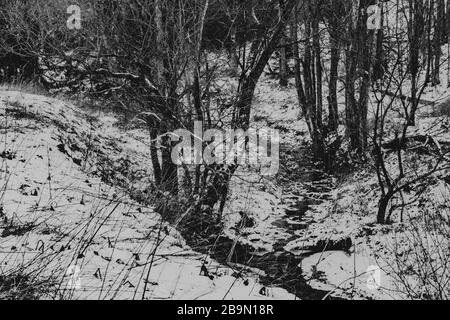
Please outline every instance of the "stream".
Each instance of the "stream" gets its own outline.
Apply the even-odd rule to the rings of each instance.
[[[302,300],[322,300],[329,292],[313,289],[308,283],[307,279],[305,279],[299,266],[305,256],[297,256],[283,249],[288,243],[299,238],[303,230],[307,230],[312,220],[304,215],[316,205],[329,198],[329,194],[333,187],[332,179],[316,168],[309,156],[310,152],[306,146],[295,149],[285,145],[281,152],[282,169],[279,180],[284,189],[283,202],[286,206],[285,215],[273,223],[273,225],[291,236],[283,240],[277,241],[272,252],[262,254],[257,252],[253,247],[223,236],[217,239],[211,257],[224,264],[228,261],[264,271],[266,276],[260,278],[260,282],[266,286],[282,287]],[[337,299],[332,296],[327,299]],[[233,252],[231,258],[229,252]]]

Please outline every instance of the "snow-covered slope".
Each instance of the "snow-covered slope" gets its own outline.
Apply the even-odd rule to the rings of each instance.
[[[329,292],[333,295],[351,299],[403,299],[422,295],[429,298],[436,288],[431,288],[434,282],[426,279],[436,275],[444,293],[449,294],[450,271],[446,266],[449,260],[449,240],[428,226],[438,223],[442,232],[449,231],[449,201],[450,197],[449,170],[443,170],[434,175],[421,201],[409,206],[403,213],[404,219],[403,224],[397,211],[392,225],[380,226],[375,224],[380,194],[376,174],[369,165],[360,167],[338,179],[332,177],[331,191],[314,195],[309,189],[311,169],[305,159],[308,153],[309,134],[305,121],[300,118],[295,86],[291,83],[287,88],[281,88],[276,80],[265,77],[258,84],[253,111],[256,127],[275,126],[281,131],[281,176],[270,181],[262,180],[245,173],[234,179],[225,217],[229,226],[237,226],[240,220],[239,212],[244,212],[254,221],[253,226],[240,232],[239,241],[253,245],[258,251],[277,251],[282,254],[287,251],[298,257],[303,256],[300,267],[307,282],[312,288]],[[426,89],[423,98],[436,103],[420,107],[417,126],[410,129],[409,136],[428,135],[441,143],[450,141],[448,112],[450,103],[448,88],[444,84]],[[323,201],[308,205],[300,223],[287,216],[286,211],[292,204],[291,198],[308,198],[322,195]],[[429,157],[420,157],[415,161],[420,165],[413,172],[419,174],[430,167]],[[346,250],[331,250],[332,244],[348,240],[352,245]],[[370,285],[373,268],[379,268],[380,285],[375,287]],[[294,150],[298,151],[293,162],[288,162],[283,155]],[[388,159],[389,170],[395,171],[396,154]],[[411,192],[404,195],[407,202],[415,195]],[[286,181],[282,181],[284,173],[288,173]],[[310,251],[310,247],[316,247],[315,253]],[[446,78],[443,72],[442,79]]]
[[[259,295],[261,286],[255,273],[236,278],[234,270],[207,259],[206,264],[211,277],[199,274],[206,257],[191,250],[176,230],[162,221],[160,216],[149,207],[144,206],[131,199],[125,187],[133,183],[133,190],[144,190],[151,176],[145,132],[137,130],[124,131],[115,126],[116,118],[103,114],[92,115],[69,103],[46,97],[11,91],[0,91],[0,279],[0,297],[27,297],[49,299],[265,299],[294,299],[283,289],[269,288],[269,297]]]

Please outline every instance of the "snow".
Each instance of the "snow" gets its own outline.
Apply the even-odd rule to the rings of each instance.
[[[231,238],[238,237],[239,241],[254,246],[260,254],[277,251],[276,244],[285,243],[284,250],[302,258],[300,266],[305,278],[313,288],[328,291],[334,296],[352,299],[399,299],[418,298],[432,290],[422,289],[432,284],[422,278],[420,269],[427,269],[430,279],[434,267],[440,271],[450,248],[447,227],[446,238],[440,235],[432,235],[427,231],[429,223],[420,220],[434,212],[432,219],[449,221],[450,186],[441,179],[449,175],[449,171],[445,170],[433,176],[433,182],[423,195],[427,202],[424,208],[419,202],[409,207],[404,214],[404,223],[400,223],[400,211],[393,214],[394,224],[379,227],[375,223],[380,192],[375,171],[362,167],[334,181],[335,185],[328,198],[311,206],[303,218],[306,223],[306,229],[300,228],[294,232],[286,229],[284,221],[291,225],[295,225],[286,215],[285,211],[289,204],[292,189],[297,194],[307,194],[306,182],[281,183],[277,177],[261,180],[252,172],[240,172],[232,181],[230,200],[226,208],[227,232]],[[301,116],[297,101],[295,87],[292,83],[286,88],[280,88],[276,80],[263,77],[258,86],[254,102],[252,126],[277,128],[281,130],[281,144],[285,149],[296,148],[309,142],[308,128]],[[445,81],[441,85],[428,88],[421,99],[435,102],[433,106],[420,106],[417,126],[409,129],[408,136],[427,135],[440,142],[448,142],[450,137],[448,130],[448,117],[435,111],[446,106],[450,97]],[[315,253],[309,250],[321,241],[335,242],[344,239],[351,239],[352,246],[349,251],[327,251]],[[413,177],[425,172],[433,164],[428,157],[412,160],[409,169]],[[427,261],[426,268],[412,253],[415,247],[423,245],[428,246],[429,251],[434,253],[434,257]],[[243,211],[256,222],[253,227],[245,228],[237,234],[235,228],[241,219],[238,213]],[[368,284],[371,268],[380,268],[380,286],[375,289]],[[388,170],[395,174],[395,154],[387,160]],[[401,255],[408,256],[409,264],[401,268],[397,264]],[[450,277],[449,270],[444,270],[439,275],[443,284]],[[447,79],[447,68],[442,68],[441,80]],[[412,194],[405,193],[405,201],[412,200]],[[390,120],[391,125],[395,124],[394,114]],[[443,54],[447,56],[447,48],[443,46]],[[409,92],[406,84],[403,92]],[[449,296],[448,285],[444,288]],[[340,106],[344,106],[344,101],[340,101]]]
[[[114,114],[91,113],[66,101],[12,91],[0,91],[0,150],[6,152],[1,162],[0,203],[8,221],[0,223],[0,234],[7,231],[20,234],[0,237],[0,269],[5,274],[26,268],[61,285],[59,290],[46,298],[59,297],[81,299],[141,299],[146,286],[145,299],[295,299],[293,295],[281,288],[270,288],[268,297],[259,295],[261,285],[257,279],[265,272],[247,268],[243,278],[235,278],[235,272],[243,266],[225,266],[207,258],[207,267],[214,279],[199,275],[205,256],[192,250],[177,231],[161,221],[161,217],[151,208],[143,206],[130,198],[129,189],[146,194],[152,172],[149,160],[149,138],[147,132],[134,128],[121,129]],[[297,200],[309,193],[307,179],[282,181],[279,176],[262,178],[255,170],[240,169],[231,182],[230,197],[224,212],[225,236],[253,247],[261,255],[282,250],[303,259],[298,265],[311,288],[328,291],[333,296],[355,299],[404,299],[428,294],[430,283],[421,278],[431,278],[435,266],[449,256],[449,239],[438,232],[429,232],[430,225],[438,224],[448,236],[450,187],[444,178],[449,176],[450,169],[435,175],[423,195],[426,201],[409,206],[402,224],[398,210],[393,215],[393,224],[381,227],[375,224],[380,191],[375,173],[371,168],[358,168],[353,172],[332,180],[333,188],[320,202],[311,204],[299,223],[286,216],[286,210]],[[257,88],[252,115],[254,129],[269,127],[280,130],[282,152],[309,145],[308,125],[301,118],[295,88],[292,83],[286,88],[280,88],[277,81],[264,76]],[[448,118],[438,109],[450,99],[445,83],[425,91],[422,99],[436,101],[435,106],[420,107],[417,126],[409,129],[408,135],[429,135],[441,143],[450,142]],[[311,250],[321,242],[332,242],[351,239],[351,247],[346,250]],[[66,273],[72,265],[80,268],[81,289],[64,291],[71,276]],[[407,168],[413,176],[427,170],[431,160],[422,156]],[[216,84],[225,96],[235,91],[236,81],[226,77]],[[369,284],[370,269],[380,268],[380,285],[375,289]],[[416,250],[422,245],[428,246],[432,255],[420,263],[424,257]],[[394,155],[386,159],[389,171],[396,174]],[[242,213],[252,220],[252,225],[242,227]],[[389,124],[394,127],[401,119],[390,114]],[[448,271],[438,269],[443,280],[449,279]],[[154,251],[161,229],[164,240]],[[443,67],[441,78],[445,80],[447,71]],[[62,144],[67,147],[63,152],[57,147]],[[411,194],[405,193],[405,200],[411,200]],[[149,263],[153,258],[154,262],[149,273]],[[102,180],[102,174],[106,174],[108,182]],[[6,108],[14,109],[6,114]],[[92,149],[89,154],[82,151]]]
[[[12,159],[1,159],[0,202],[2,209],[0,228],[0,268],[2,276],[21,272],[46,281],[52,289],[40,298],[47,299],[235,299],[295,299],[283,289],[269,288],[269,296],[261,296],[258,275],[247,271],[242,278],[235,278],[233,269],[208,259],[206,265],[213,279],[199,274],[206,257],[192,250],[177,231],[162,221],[160,216],[150,207],[143,206],[132,199],[126,189],[103,181],[99,173],[110,172],[114,181],[132,184],[135,189],[144,188],[145,180],[138,182],[130,174],[139,174],[147,179],[151,179],[151,168],[148,162],[148,138],[145,132],[135,129],[126,131],[119,128],[115,117],[107,114],[97,114],[95,124],[88,120],[94,115],[69,102],[15,91],[0,91],[0,146],[13,155]],[[125,166],[129,166],[129,176],[110,168],[111,164],[119,165],[125,160]]]

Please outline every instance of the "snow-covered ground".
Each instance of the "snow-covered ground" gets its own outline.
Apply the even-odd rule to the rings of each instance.
[[[251,244],[260,251],[274,251],[274,245],[284,240],[288,240],[284,250],[304,257],[300,265],[304,276],[313,288],[329,291],[331,295],[354,299],[405,299],[413,297],[430,297],[430,292],[443,291],[446,297],[450,294],[450,270],[444,266],[449,262],[450,246],[450,225],[449,212],[450,186],[444,180],[450,172],[445,170],[439,172],[425,192],[426,203],[419,202],[407,208],[404,223],[400,223],[399,213],[394,214],[394,224],[385,226],[375,225],[380,192],[375,172],[369,167],[360,169],[342,179],[333,181],[334,187],[327,199],[318,204],[311,205],[303,220],[307,222],[305,228],[299,228],[292,240],[292,234],[276,221],[287,220],[285,200],[290,198],[293,189],[300,193],[305,192],[305,185],[295,183],[281,184],[275,179],[262,181],[256,176],[252,179],[248,172],[235,178],[226,217],[231,228],[239,223],[239,212],[244,212],[256,222],[238,235],[241,242]],[[280,88],[276,80],[265,78],[259,84],[254,103],[254,116],[257,127],[276,126],[282,130],[282,144],[295,148],[309,141],[307,125],[300,117],[295,88],[292,82],[288,88]],[[448,117],[439,110],[448,101],[450,93],[444,80],[442,85],[428,88],[421,99],[435,102],[435,106],[421,106],[417,126],[410,129],[409,135],[431,135],[436,141],[449,142]],[[334,250],[315,253],[307,249],[322,243],[331,244],[344,239],[352,240],[350,250]],[[428,231],[429,223],[433,220],[442,223],[441,231],[448,236]],[[418,159],[420,169],[417,174],[429,167],[429,158]],[[424,279],[433,275],[439,276],[434,285]],[[395,155],[389,162],[395,172]],[[441,79],[446,79],[447,70],[443,67]],[[432,288],[437,283],[438,288]]]
[[[144,189],[145,184],[151,177],[148,154],[147,135],[139,130],[121,130],[116,126],[117,120],[112,115],[90,113],[68,102],[20,92],[1,90],[0,95],[0,266],[0,298],[25,295],[47,299],[292,299],[296,298],[282,289],[269,288],[267,296],[261,296],[257,273],[247,272],[236,278],[237,271],[206,258],[206,264],[210,277],[199,274],[206,257],[190,249],[177,231],[162,221],[160,216],[150,207],[143,206],[132,199],[122,186],[133,184],[135,190]]]

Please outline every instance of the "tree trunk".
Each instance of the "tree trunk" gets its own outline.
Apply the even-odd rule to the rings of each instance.
[[[160,186],[162,181],[162,173],[159,159],[158,154],[157,143],[158,135],[157,130],[151,127],[149,127],[150,137],[151,140],[150,145],[150,153],[153,170],[154,177],[156,185]]]
[[[346,52],[346,112],[347,134],[350,139],[350,143],[352,150],[362,154],[366,150],[367,144],[367,117],[370,87],[372,82],[373,40],[373,31],[367,30],[367,21],[368,17],[366,8],[372,2],[368,0],[360,0],[356,26],[353,26],[353,23],[350,19],[349,26],[349,31],[350,39],[347,45]],[[356,92],[355,86],[358,77],[361,79],[359,89],[359,97],[357,101],[355,94]],[[358,66],[361,72],[357,74]]]
[[[379,207],[377,217],[377,223],[380,224],[386,224],[386,217],[388,208],[393,196],[394,196],[394,193],[391,189],[387,194],[383,195],[379,203]]]
[[[312,147],[313,155],[316,160],[322,160],[324,156],[324,148],[322,126],[322,84],[318,83],[322,76],[320,53],[320,42],[318,45],[318,24],[316,12],[316,7],[317,3],[313,0],[308,0],[307,4],[305,8],[307,15],[305,19],[305,43],[303,64],[304,82],[300,82],[301,78],[297,75],[297,85],[304,85],[304,93],[306,105],[305,108],[305,117],[309,127],[312,143]],[[296,71],[299,75],[299,66]],[[297,90],[302,89],[299,86]]]
[[[161,186],[163,191],[171,193],[175,195],[178,194],[178,168],[172,160],[172,142],[170,138],[166,136],[162,138],[162,152],[161,150],[162,158],[162,167]]]
[[[230,49],[231,71],[232,76],[236,77],[239,73],[239,62],[238,47],[236,29],[233,22],[233,26],[231,28],[231,44]]]
[[[288,85],[288,62],[286,52],[286,48],[285,46],[287,42],[284,33],[282,34],[280,45],[281,47],[279,53],[280,53],[279,70],[280,86],[283,87],[287,87]]]
[[[338,105],[337,94],[338,74],[338,70],[340,58],[340,43],[337,35],[331,32],[331,56],[330,69],[329,92],[329,96],[328,100],[329,106],[329,119],[328,124],[329,130],[333,132],[338,129],[339,121]]]
[[[373,75],[373,79],[374,81],[381,80],[383,77],[385,73],[385,66],[384,47],[383,49],[384,41],[384,31],[383,27],[384,23],[384,6],[382,2],[381,4],[381,18],[382,16],[381,24],[381,28],[377,31],[376,40],[376,51],[374,65]]]
[[[409,4],[412,9],[410,15],[410,21],[408,35],[410,55],[409,68],[411,75],[411,113],[408,121],[410,126],[415,126],[416,113],[419,103],[417,95],[418,95],[418,86],[417,81],[418,81],[420,57],[419,55],[422,42],[425,25],[423,14],[424,14],[423,0],[409,0]]]
[[[319,131],[319,135],[323,135],[323,124],[322,120],[323,110],[322,111],[323,105],[322,80],[322,76],[323,72],[322,67],[321,51],[320,42],[320,36],[319,23],[320,15],[319,0],[314,1],[313,14],[312,28],[313,38],[314,65],[315,78],[315,82],[316,104],[316,125]]]
[[[163,104],[168,113],[176,113],[176,107],[178,82],[170,70],[171,64],[168,57],[173,45],[173,33],[176,32],[170,24],[165,24],[164,14],[166,13],[163,6],[163,0],[155,0],[155,25],[157,29],[156,42],[159,50],[158,51],[156,77],[164,100]],[[178,168],[174,163],[171,156],[172,150],[172,143],[169,137],[165,136],[162,138],[161,161],[161,178],[158,184],[164,192],[170,192],[174,194],[178,194]],[[171,123],[160,124],[155,124],[155,128],[158,126],[160,130],[159,134],[171,131]],[[198,85],[198,77],[196,82],[194,85]],[[196,105],[198,108],[198,100]]]
[[[307,101],[301,75],[301,60],[299,51],[298,38],[298,22],[295,13],[294,15],[294,20],[291,26],[291,37],[293,44],[294,42],[293,49],[293,54],[295,61],[294,68],[296,87],[297,95],[302,114],[308,126],[309,132],[312,136],[312,130],[313,126],[310,121]]]
[[[444,29],[443,29],[445,22],[445,0],[437,0],[437,16],[435,21],[434,44],[434,71],[433,80],[432,84],[435,86],[441,84],[440,77],[440,73],[441,67],[440,69],[441,57],[442,53],[441,48],[442,41],[444,37]]]

